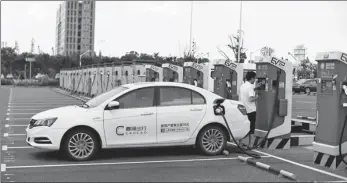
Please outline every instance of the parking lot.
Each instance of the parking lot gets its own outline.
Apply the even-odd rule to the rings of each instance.
[[[211,157],[203,156],[191,148],[181,148],[123,149],[102,151],[99,157],[95,160],[84,162],[73,162],[67,161],[60,157],[53,151],[35,149],[27,145],[25,141],[26,134],[25,129],[28,124],[30,117],[39,112],[53,108],[69,105],[82,104],[82,101],[57,93],[49,88],[4,87],[0,89],[0,111],[1,133],[1,181],[6,182],[46,182],[50,181],[91,182],[145,181],[158,182],[189,181],[219,182],[223,181],[242,182],[284,182],[293,181],[241,162],[236,157],[242,154],[233,153],[234,148],[230,146],[231,153],[227,156],[222,155]],[[255,152],[263,156],[259,161],[270,165],[276,168],[285,170],[295,174],[299,181],[347,181],[347,173],[343,170],[336,171],[313,165],[313,153],[311,147],[296,147],[289,150],[256,150]],[[303,95],[293,95],[293,118],[298,115],[311,117],[315,117],[315,96],[309,96]]]

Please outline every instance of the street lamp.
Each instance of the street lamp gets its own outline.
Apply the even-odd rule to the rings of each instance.
[[[92,52],[92,50],[87,50],[87,51],[80,55],[80,57],[79,64],[81,68],[82,64],[81,66],[81,60],[82,56],[86,54],[87,53]]]

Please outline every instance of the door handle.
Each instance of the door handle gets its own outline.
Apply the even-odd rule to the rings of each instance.
[[[153,115],[152,111],[151,113],[143,113],[140,115],[144,116]]]
[[[203,109],[194,108],[196,109],[190,109],[190,111],[201,111]]]

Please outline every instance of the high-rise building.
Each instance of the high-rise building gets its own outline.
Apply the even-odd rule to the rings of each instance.
[[[63,2],[60,4],[56,14],[56,49],[55,53],[59,55],[71,56],[76,54],[79,55],[83,54],[86,56],[90,56],[94,55],[94,46],[95,24],[95,1],[91,0],[85,0],[81,1],[73,0],[69,0]]]

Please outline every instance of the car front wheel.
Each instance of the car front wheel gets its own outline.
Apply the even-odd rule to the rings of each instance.
[[[209,126],[202,130],[198,137],[198,145],[203,153],[207,155],[216,155],[221,154],[222,151],[226,148],[227,142],[227,136],[223,129],[217,126]]]
[[[76,161],[84,161],[91,160],[98,152],[100,148],[98,139],[96,138],[96,134],[91,131],[87,129],[77,129],[68,133],[62,145],[63,156],[67,156],[68,159]]]

